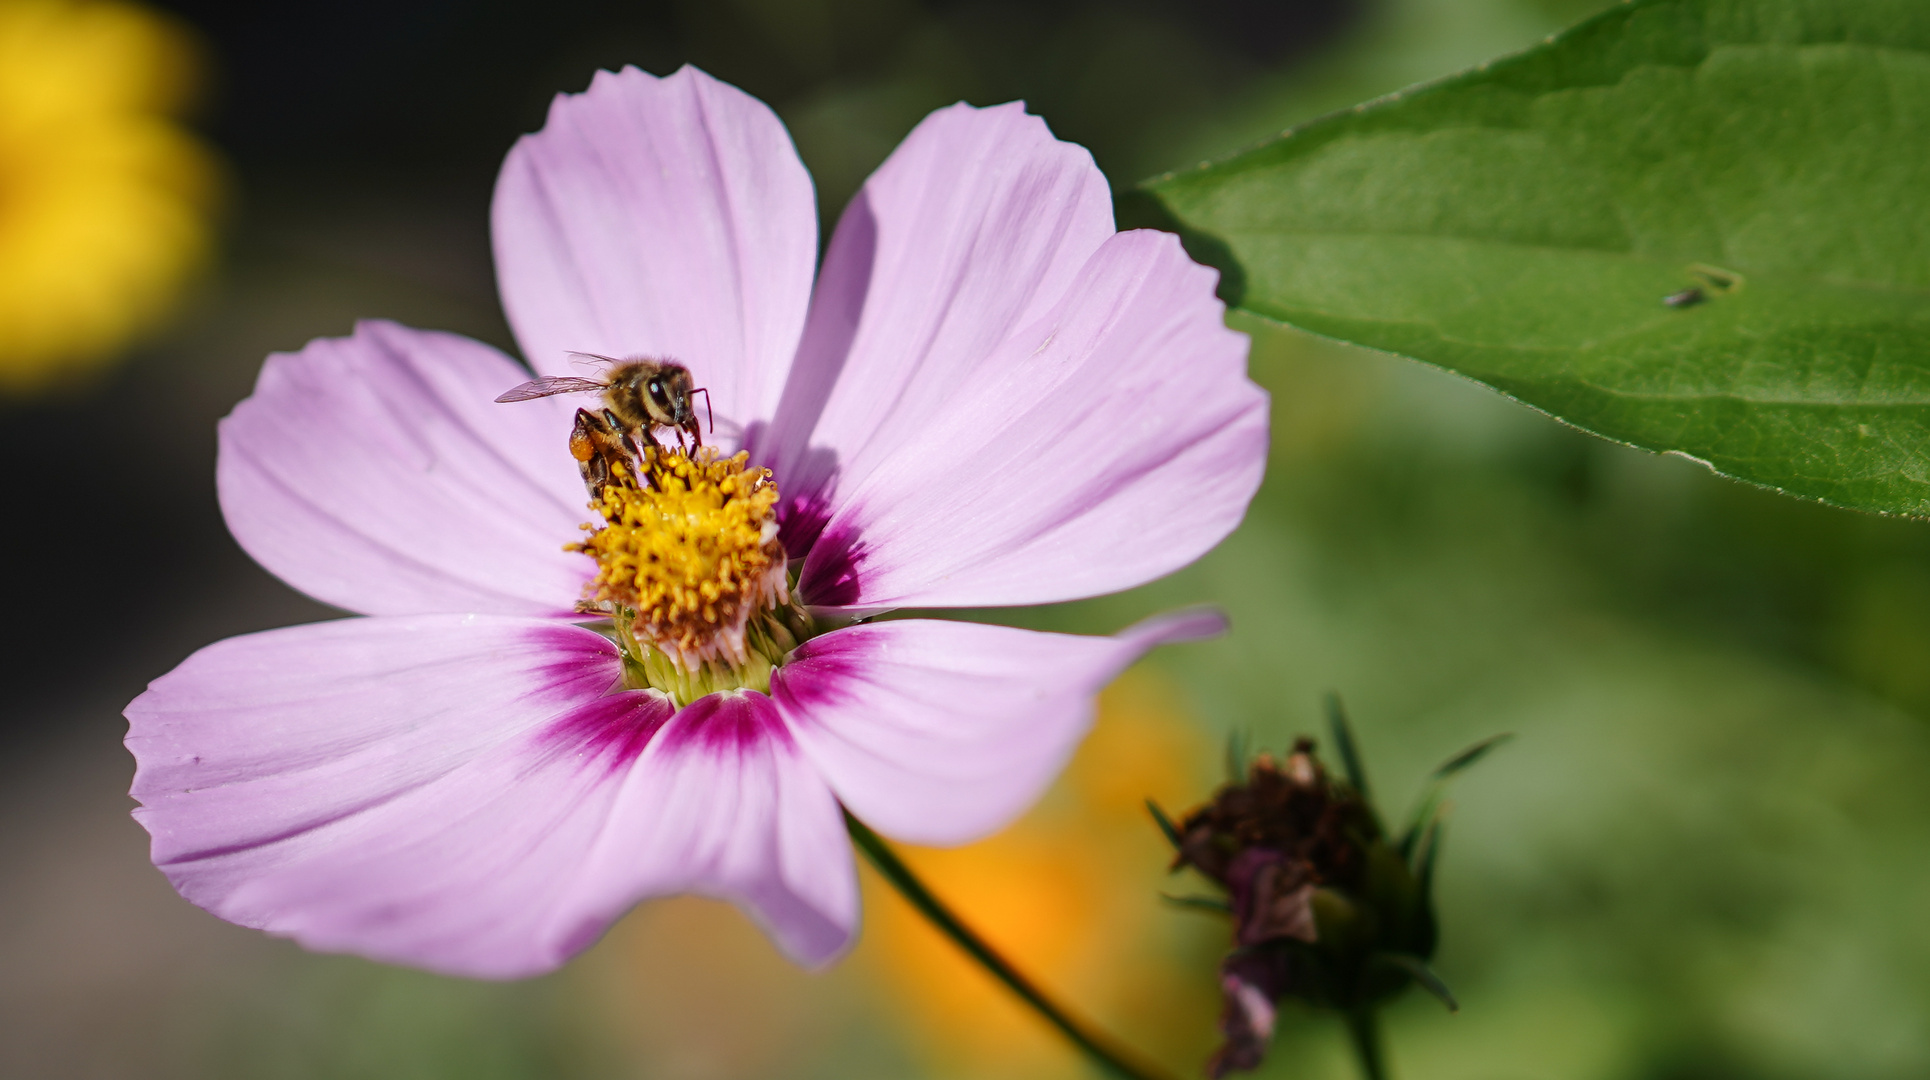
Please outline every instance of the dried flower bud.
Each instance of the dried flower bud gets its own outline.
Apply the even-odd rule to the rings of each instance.
[[[1436,770],[1435,784],[1403,836],[1391,843],[1364,791],[1365,784],[1343,716],[1334,703],[1334,732],[1349,778],[1331,777],[1318,758],[1313,740],[1301,737],[1283,762],[1263,753],[1247,766],[1234,761],[1235,778],[1175,826],[1152,808],[1178,850],[1172,869],[1191,867],[1226,891],[1225,903],[1196,898],[1183,903],[1227,911],[1232,917],[1235,948],[1220,965],[1223,1046],[1208,1063],[1212,1077],[1259,1066],[1273,1031],[1278,1002],[1289,999],[1340,1012],[1370,1027],[1373,1009],[1417,981],[1455,1008],[1445,988],[1425,964],[1437,944],[1430,890],[1439,833],[1438,783],[1475,760],[1498,740],[1488,740]]]

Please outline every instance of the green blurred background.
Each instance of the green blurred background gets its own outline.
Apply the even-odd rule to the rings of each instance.
[[[825,974],[794,971],[728,906],[689,899],[647,905],[558,975],[511,986],[455,981],[297,949],[223,924],[180,901],[145,861],[145,835],[129,820],[121,706],[194,648],[227,634],[334,615],[255,569],[224,534],[212,496],[213,422],[247,391],[263,356],[377,315],[511,345],[493,293],[485,208],[501,153],[597,66],[697,64],[771,101],[792,129],[830,222],[864,176],[926,111],[961,98],[982,104],[1023,97],[1064,137],[1086,143],[1116,185],[1228,151],[1294,122],[1526,45],[1589,11],[1566,0],[1252,0],[1016,3],[855,0],[552,4],[357,1],[266,10],[187,2],[147,9],[195,104],[166,106],[224,179],[198,207],[217,239],[212,259],[183,259],[172,315],[129,343],[0,400],[4,778],[0,806],[0,1072],[10,1077],[1043,1077],[1084,1075],[1083,1066],[867,882],[866,936],[854,955]],[[1717,479],[1694,464],[1604,444],[1440,371],[1236,319],[1253,337],[1252,375],[1273,394],[1275,439],[1268,480],[1243,529],[1199,565],[1133,593],[1058,608],[992,613],[1025,625],[1103,633],[1162,607],[1211,600],[1234,617],[1229,639],[1160,653],[1106,695],[1099,734],[1035,814],[985,845],[915,855],[940,888],[1054,987],[1188,1073],[1213,1045],[1213,969],[1227,934],[1212,918],[1161,908],[1162,850],[1136,802],[1149,793],[1176,809],[1209,795],[1225,733],[1244,728],[1275,748],[1317,725],[1321,693],[1347,697],[1384,807],[1396,813],[1431,765],[1480,736],[1511,730],[1518,738],[1459,783],[1440,888],[1445,942],[1437,966],[1464,1003],[1454,1017],[1418,995],[1392,1010],[1389,1040],[1400,1077],[1672,1080],[1930,1076],[1930,527],[1826,509]],[[1289,1011],[1266,1076],[1346,1077],[1351,1067],[1331,1022]],[[11,160],[0,101],[0,195]]]

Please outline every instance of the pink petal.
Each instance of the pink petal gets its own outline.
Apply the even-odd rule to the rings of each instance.
[[[847,208],[831,241],[792,378],[770,437],[754,453],[774,469],[787,497],[808,507],[839,476],[862,472],[889,446],[920,430],[1004,339],[1051,309],[1087,259],[1114,230],[1109,186],[1084,148],[1054,139],[1042,120],[1013,103],[981,110],[961,103],[932,113],[911,132]]]
[[[378,322],[361,322],[350,338],[316,339],[298,353],[270,356],[254,390],[220,425],[217,482],[223,513],[235,538],[259,563],[296,588],[344,609],[371,614],[469,611],[526,614],[568,613],[593,565],[587,557],[562,551],[591,513],[568,446],[571,407],[564,398],[496,405],[494,397],[528,375],[499,352],[469,339]]]
[[[774,677],[771,690],[800,745],[848,809],[882,833],[916,844],[964,843],[997,829],[1027,808],[1059,772],[1093,720],[1093,694],[1139,656],[1157,644],[1198,639],[1223,632],[1226,623],[1216,612],[1190,611],[1145,621],[1113,638],[1041,633],[985,624],[923,620],[859,624],[807,641]]]
[[[797,950],[814,958],[828,952],[826,924],[849,931],[856,903],[803,919],[810,905],[784,890],[793,862],[812,862],[812,901],[836,873],[821,836],[840,835],[835,807],[815,775],[798,766],[783,740],[740,738],[732,745],[746,765],[733,776],[709,765],[726,757],[687,733],[711,728],[690,709],[673,720],[668,700],[653,692],[610,692],[619,672],[615,651],[604,638],[567,624],[488,616],[346,619],[230,639],[196,653],[128,707],[139,819],[153,836],[153,859],[186,898],[231,921],[294,938],[307,946],[479,977],[518,977],[551,969],[582,948],[639,898],[691,887],[754,904]],[[743,853],[776,849],[780,857],[761,864]],[[676,832],[693,821],[709,829],[695,839]],[[771,820],[777,809],[797,812],[798,820]]]
[[[770,697],[751,691],[708,695],[682,710],[654,743],[625,786],[612,816],[626,827],[606,837],[585,876],[587,886],[623,906],[642,892],[691,891],[736,900],[799,962],[815,966],[836,957],[849,943],[859,914],[855,868],[838,803],[813,763],[798,749]]]
[[[634,68],[598,73],[585,94],[557,96],[543,130],[520,140],[503,165],[491,213],[499,281],[507,313],[529,362],[540,372],[574,374],[567,352],[671,357],[690,367],[698,384],[710,388],[716,414],[742,424],[769,417],[775,407],[805,318],[817,254],[816,206],[812,184],[781,122],[765,104],[689,65],[661,79]]]
[[[1134,586],[1182,567],[1213,547],[1239,523],[1262,477],[1267,444],[1267,397],[1245,374],[1247,338],[1224,327],[1214,272],[1191,262],[1172,235],[1140,230],[1115,235],[1092,257],[1061,304],[990,354],[921,431],[882,443],[869,468],[845,474],[837,508],[802,569],[801,592],[814,605],[859,608],[1032,604],[1096,595]]]

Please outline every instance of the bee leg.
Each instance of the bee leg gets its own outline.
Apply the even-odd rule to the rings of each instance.
[[[598,446],[600,430],[599,422],[595,416],[580,408],[576,413],[569,444],[572,456],[578,463],[581,476],[593,497],[599,493],[601,488],[607,481],[607,471]]]
[[[617,426],[608,412],[600,414],[578,409],[570,439],[570,451],[579,464],[579,472],[592,499],[601,499],[604,489],[622,475],[633,483],[639,476],[636,447],[632,439]]]
[[[663,452],[663,448],[652,432],[650,425],[647,424],[637,429],[638,442],[641,446],[647,448],[643,456],[647,458],[649,451],[655,451],[660,456]]]

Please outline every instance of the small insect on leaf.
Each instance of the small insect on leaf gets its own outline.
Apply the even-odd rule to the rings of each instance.
[[[1663,297],[1663,304],[1673,308],[1684,308],[1694,306],[1714,298],[1740,292],[1746,280],[1742,274],[1724,268],[1696,262],[1686,267],[1687,275],[1699,284]]]
[[[1742,274],[1723,268],[1697,262],[1687,268],[1688,273],[1700,283],[1702,287],[1710,293],[1718,295],[1725,295],[1741,291],[1744,285],[1745,280]]]

